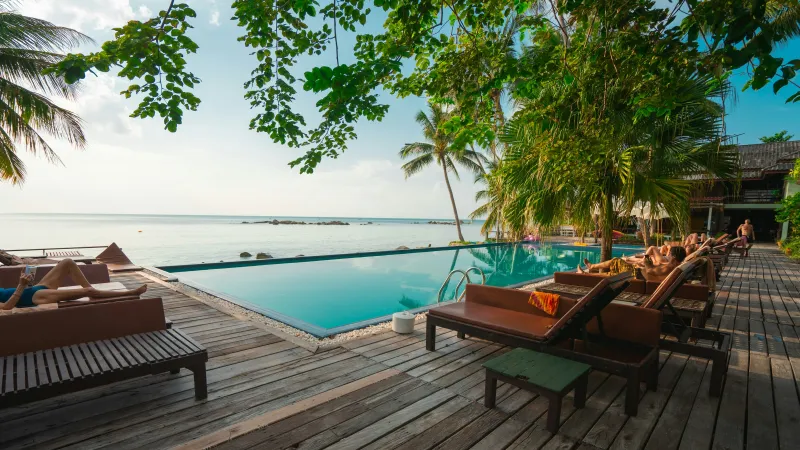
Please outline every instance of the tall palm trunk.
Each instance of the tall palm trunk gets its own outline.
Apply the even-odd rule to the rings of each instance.
[[[647,249],[651,244],[652,246],[651,240],[651,236],[649,232],[648,222],[642,217],[637,218],[639,225],[641,231],[644,244]]]
[[[461,226],[454,197],[452,189],[450,184],[448,175],[447,171],[447,167],[444,158],[440,158],[440,163],[443,169],[444,177],[450,198],[453,210],[458,236],[459,241],[464,241]]]
[[[606,195],[603,201],[600,218],[602,230],[601,257],[601,262],[609,260],[612,258],[613,239],[613,224],[614,216],[613,199],[611,195]]]

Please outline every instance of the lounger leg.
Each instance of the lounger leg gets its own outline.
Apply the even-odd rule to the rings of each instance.
[[[457,334],[457,338],[461,339],[465,339],[465,333],[461,331],[458,331]]]
[[[496,395],[497,379],[493,376],[489,370],[485,370],[485,390],[484,403],[487,408],[494,408],[496,400]]]
[[[191,369],[194,375],[195,393],[195,399],[200,400],[207,398],[207,389],[206,368],[204,364],[189,368]]]
[[[426,325],[426,349],[429,351],[435,351],[435,343],[436,329],[436,325],[427,320]]]
[[[648,369],[648,377],[647,386],[648,390],[655,391],[657,390],[658,385],[659,367],[659,363],[657,357],[650,365]]]
[[[583,408],[585,406],[586,398],[588,387],[588,373],[580,378],[577,383],[575,387],[574,394],[574,407],[577,409]]]
[[[628,376],[627,382],[625,411],[628,416],[636,416],[638,412],[638,407],[640,392],[640,380],[638,369],[631,369]]]
[[[719,357],[719,356],[712,359],[712,370],[709,391],[709,395],[713,397],[719,397],[721,394],[723,386],[723,380],[726,369],[727,360],[725,356]]]

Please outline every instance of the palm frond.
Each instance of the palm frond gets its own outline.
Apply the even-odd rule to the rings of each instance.
[[[45,97],[8,81],[0,79],[0,125],[12,140],[23,142],[29,151],[35,154],[42,152],[47,159],[57,164],[61,161],[50,146],[39,134],[36,130],[40,129],[57,138],[65,139],[71,144],[82,149],[86,143],[79,117],[73,113],[56,105]]]
[[[433,145],[426,143],[413,143],[405,144],[402,148],[398,155],[404,159],[415,155],[432,154],[435,149]]]
[[[41,72],[49,66],[62,60],[63,56],[59,54],[33,50],[13,48],[0,48],[0,77],[17,84],[24,83],[48,95],[57,95],[72,100],[76,98],[80,90],[81,83],[67,84],[62,77],[52,74],[45,75]]]
[[[57,26],[47,21],[18,14],[9,9],[9,2],[5,3],[3,12],[0,12],[0,47],[11,48],[21,48],[51,52],[60,52],[87,43],[93,43],[92,39],[86,35],[70,28]]]
[[[432,153],[428,153],[421,155],[402,165],[401,167],[404,173],[406,179],[418,173],[427,167],[431,165],[434,161],[434,157]]]
[[[26,172],[24,164],[18,156],[13,141],[5,132],[1,127],[0,130],[0,179],[9,181],[13,184],[18,185],[23,183],[25,178]]]

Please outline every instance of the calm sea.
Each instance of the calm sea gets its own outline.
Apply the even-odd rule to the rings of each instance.
[[[243,250],[251,253],[266,252],[275,257],[286,257],[394,249],[400,246],[414,247],[446,245],[457,238],[455,225],[427,225],[428,219],[331,218],[326,217],[234,216],[122,215],[64,214],[1,214],[2,232],[0,236],[0,249],[11,249],[108,245],[115,241],[135,263],[145,265],[162,265],[240,260],[239,255]],[[352,224],[345,226],[242,224],[243,221],[273,220],[272,219],[310,222],[340,220]],[[479,222],[461,226],[466,240],[481,240]],[[86,250],[83,254],[92,256],[100,250]]]

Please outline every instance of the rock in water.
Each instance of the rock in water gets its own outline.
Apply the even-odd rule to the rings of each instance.
[[[268,254],[263,252],[259,252],[256,256],[256,259],[269,259],[273,258],[272,256]]]
[[[404,246],[400,246],[395,249],[397,250],[409,250],[409,247]]]
[[[252,253],[251,255],[250,253],[245,251],[245,252],[240,253],[240,257],[245,258],[252,257]]]

